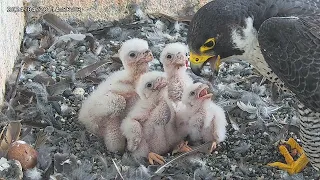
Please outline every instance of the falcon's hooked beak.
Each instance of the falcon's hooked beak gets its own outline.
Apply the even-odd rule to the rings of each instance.
[[[216,55],[213,50],[216,44],[216,38],[212,38],[214,37],[207,39],[199,49],[200,54],[198,54],[191,50],[190,55],[190,66],[193,73],[199,76],[201,76],[201,71],[204,65],[208,62],[210,62],[210,64],[211,68],[214,73],[216,76],[219,70],[220,62],[220,55]]]
[[[190,66],[193,73],[199,76],[201,76],[201,71],[204,65],[208,62],[210,63],[211,68],[215,75],[218,73],[220,64],[221,63],[219,55],[215,56],[207,55],[203,54],[201,55],[190,52]]]

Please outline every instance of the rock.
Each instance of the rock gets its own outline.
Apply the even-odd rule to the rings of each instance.
[[[2,157],[0,160],[0,179],[11,180],[21,180],[23,177],[22,167],[19,161],[15,160],[9,160],[9,162],[6,158]]]
[[[16,160],[20,162],[22,167],[24,170],[28,169],[33,168],[36,166],[37,162],[37,151],[30,145],[23,141],[16,141],[12,143],[9,148],[8,151],[7,155],[8,159],[12,159]]]
[[[63,96],[67,98],[72,95],[72,91],[70,89],[67,89],[63,92]]]
[[[84,46],[80,46],[78,50],[80,51],[78,52],[85,52],[86,51],[86,47]]]
[[[38,61],[43,62],[49,62],[53,60],[51,56],[51,54],[47,53],[45,53],[39,56],[38,57]]]

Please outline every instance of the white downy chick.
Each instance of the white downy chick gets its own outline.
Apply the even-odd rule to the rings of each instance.
[[[125,148],[125,139],[120,130],[121,121],[124,119],[129,110],[139,98],[135,91],[135,86],[140,76],[148,71],[148,63],[153,60],[153,56],[146,41],[141,39],[134,38],[123,43],[119,51],[119,56],[125,69],[112,74],[103,82],[96,89],[83,103],[79,113],[79,121],[84,124],[88,131],[104,138],[105,145],[109,151],[114,152],[118,151],[122,152]]]
[[[173,43],[167,44],[161,53],[160,58],[160,60],[163,65],[165,73],[166,73],[169,84],[168,85],[168,95],[170,99],[171,100],[175,103],[181,101],[183,91],[186,86],[190,85],[194,82],[193,81],[187,72],[186,61],[188,61],[187,52],[188,54],[188,49],[186,45],[182,43],[176,42],[178,43]]]
[[[136,89],[140,97],[140,99],[124,121],[121,126],[121,129],[128,142],[128,150],[132,153],[135,158],[139,159],[143,157],[148,157],[150,164],[153,164],[153,160],[163,165],[164,159],[160,155],[168,152],[172,149],[171,140],[176,138],[175,136],[168,139],[168,134],[167,127],[174,119],[175,114],[167,95],[167,81],[164,72],[153,71],[142,75]]]
[[[206,142],[212,142],[210,153],[216,148],[216,144],[221,142],[225,140],[226,136],[226,130],[227,122],[224,110],[213,102],[212,103],[211,98],[214,94],[208,93],[209,86],[205,84],[200,83],[196,83],[189,86],[184,90],[183,94],[182,101],[186,106],[184,114],[186,124],[183,125],[187,126],[188,135],[191,141],[195,143],[203,141]],[[186,128],[185,126],[180,128]]]
[[[163,65],[165,73],[166,73],[169,84],[168,85],[168,96],[171,101],[176,112],[176,123],[180,124],[183,123],[183,117],[179,114],[184,113],[185,105],[181,102],[183,91],[189,85],[194,84],[192,79],[187,72],[186,62],[188,62],[188,56],[187,58],[188,51],[188,47],[184,44],[179,42],[167,44],[160,54],[160,60]],[[175,149],[174,152],[186,152],[191,150],[191,148],[187,146],[187,142],[182,141],[178,146],[178,149]],[[183,138],[188,134],[184,133],[187,132],[181,128],[179,132],[178,136]]]

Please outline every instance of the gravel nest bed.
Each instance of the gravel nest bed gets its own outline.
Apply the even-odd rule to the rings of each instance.
[[[53,41],[64,34],[58,31],[60,27],[55,28],[42,18],[29,21],[26,27],[26,31],[21,48],[21,54],[15,66],[14,72],[7,84],[6,102],[1,115],[1,122],[16,120],[21,120],[23,128],[32,127],[32,131],[23,137],[24,141],[34,145],[39,130],[44,129],[48,138],[47,142],[38,148],[39,156],[37,170],[42,173],[42,179],[106,179],[121,179],[118,170],[125,179],[273,179],[319,179],[319,175],[309,164],[301,173],[291,176],[281,170],[267,166],[267,163],[284,160],[277,150],[276,142],[291,137],[299,139],[296,134],[299,121],[296,117],[295,112],[291,105],[296,100],[288,94],[278,93],[275,88],[256,73],[251,65],[238,60],[223,63],[219,74],[215,79],[212,85],[212,90],[215,95],[215,102],[223,106],[227,113],[229,122],[227,139],[219,145],[216,151],[211,156],[198,151],[175,160],[159,174],[153,174],[160,166],[149,166],[135,162],[127,152],[123,155],[106,152],[102,139],[87,132],[83,125],[79,124],[77,116],[82,100],[86,98],[103,79],[113,72],[122,68],[115,55],[120,46],[121,42],[134,37],[146,39],[155,57],[150,69],[162,69],[161,64],[157,59],[165,44],[171,42],[186,42],[186,38],[188,23],[176,22],[164,17],[147,17],[140,15],[129,16],[123,20],[115,22],[97,22],[91,21],[83,22],[71,19],[66,22],[79,33],[86,34],[86,39],[79,35],[66,41],[60,41],[53,45]],[[179,155],[165,155],[167,162]],[[193,76],[198,81],[209,82],[208,80]],[[12,90],[16,90],[14,96]]]

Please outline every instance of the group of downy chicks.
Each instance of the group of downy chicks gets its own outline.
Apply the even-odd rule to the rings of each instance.
[[[105,145],[108,151],[115,152],[121,152],[128,151],[137,159],[148,158],[150,164],[158,163],[164,164],[164,158],[161,156],[172,151],[179,152],[187,152],[192,150],[187,143],[195,145],[205,142],[212,142],[210,153],[216,148],[217,143],[225,140],[227,123],[224,110],[213,102],[210,98],[214,95],[208,92],[209,86],[201,83],[193,83],[193,81],[187,72],[186,62],[188,59],[188,47],[182,43],[175,43],[167,44],[161,53],[160,60],[164,68],[164,72],[160,71],[149,71],[149,64],[153,59],[153,55],[148,46],[147,41],[137,38],[125,41],[122,45],[119,51],[119,57],[123,63],[124,69],[113,73],[93,91],[90,95],[83,103],[79,113],[79,121],[84,124],[88,131],[104,138]]]

